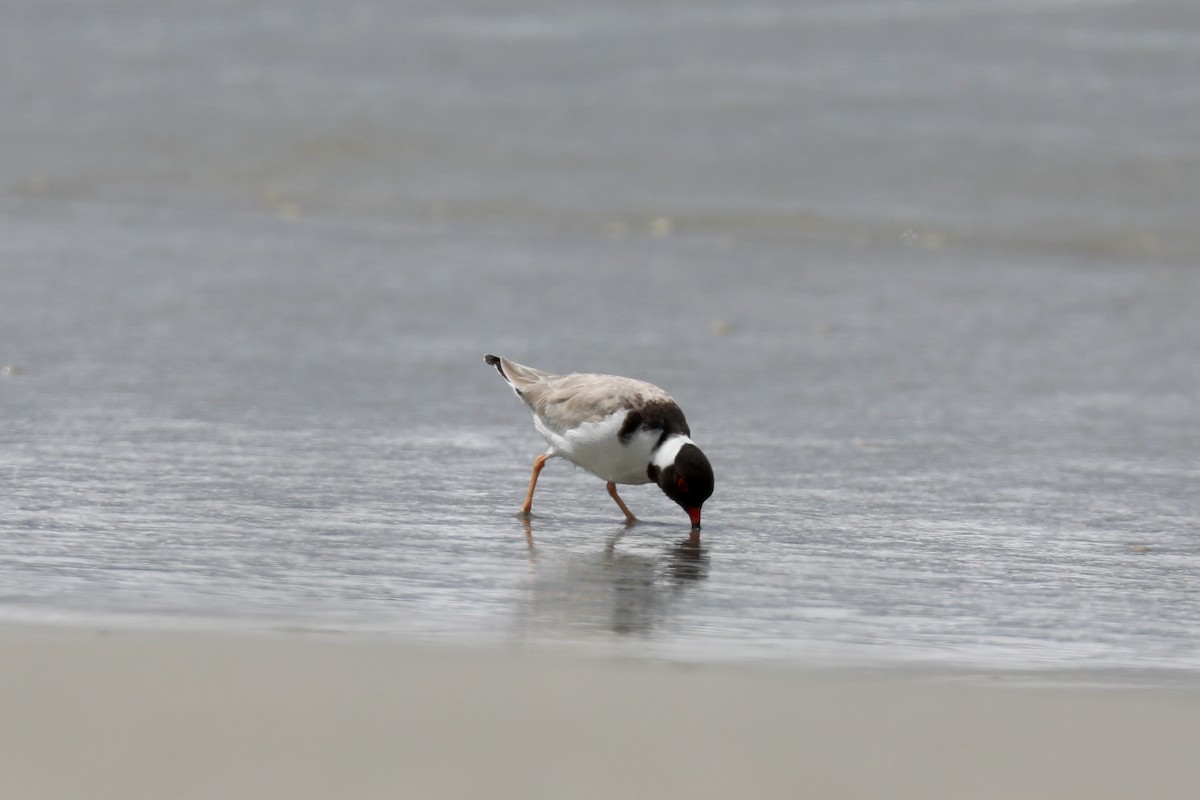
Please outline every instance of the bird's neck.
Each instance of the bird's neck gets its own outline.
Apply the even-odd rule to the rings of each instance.
[[[669,437],[651,453],[651,463],[659,469],[663,469],[673,464],[681,448],[685,445],[693,442],[686,434],[676,434]]]

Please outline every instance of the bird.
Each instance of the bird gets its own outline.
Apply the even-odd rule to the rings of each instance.
[[[536,458],[521,514],[529,517],[538,476],[549,458],[562,457],[605,481],[610,495],[631,525],[638,521],[617,492],[617,485],[657,484],[668,497],[684,509],[691,520],[693,535],[699,535],[702,505],[714,492],[714,476],[709,460],[690,437],[690,430],[681,407],[663,389],[644,381],[614,375],[573,373],[559,376],[488,353],[484,361],[495,368],[531,412],[534,425],[550,447]]]

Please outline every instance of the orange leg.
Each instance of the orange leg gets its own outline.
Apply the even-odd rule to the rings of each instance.
[[[532,499],[539,475],[550,455],[549,453],[544,453],[535,458],[533,469],[526,497],[520,513],[527,515],[531,513]]]
[[[622,500],[617,493],[616,484],[612,482],[607,482],[607,489],[609,494],[625,515],[628,523],[632,524],[638,521],[637,519]]]

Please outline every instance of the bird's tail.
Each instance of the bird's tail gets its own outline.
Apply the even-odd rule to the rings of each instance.
[[[548,373],[516,363],[504,358],[489,354],[485,356],[485,363],[495,367],[503,379],[520,395],[523,389],[544,379],[550,377]]]
[[[491,354],[486,354],[484,359],[487,364],[495,367],[501,376],[507,382],[511,385],[511,381],[505,372],[502,360],[501,358]]]

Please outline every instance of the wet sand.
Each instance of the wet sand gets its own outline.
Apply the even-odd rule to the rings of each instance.
[[[491,650],[449,650],[327,637],[80,631],[11,626],[0,633],[0,795],[27,798],[414,798],[813,797],[874,798],[1178,798],[1190,796],[1200,782],[1200,689],[1094,688],[1033,684],[1007,676],[958,678],[897,672],[850,675],[760,667],[694,666]]]

